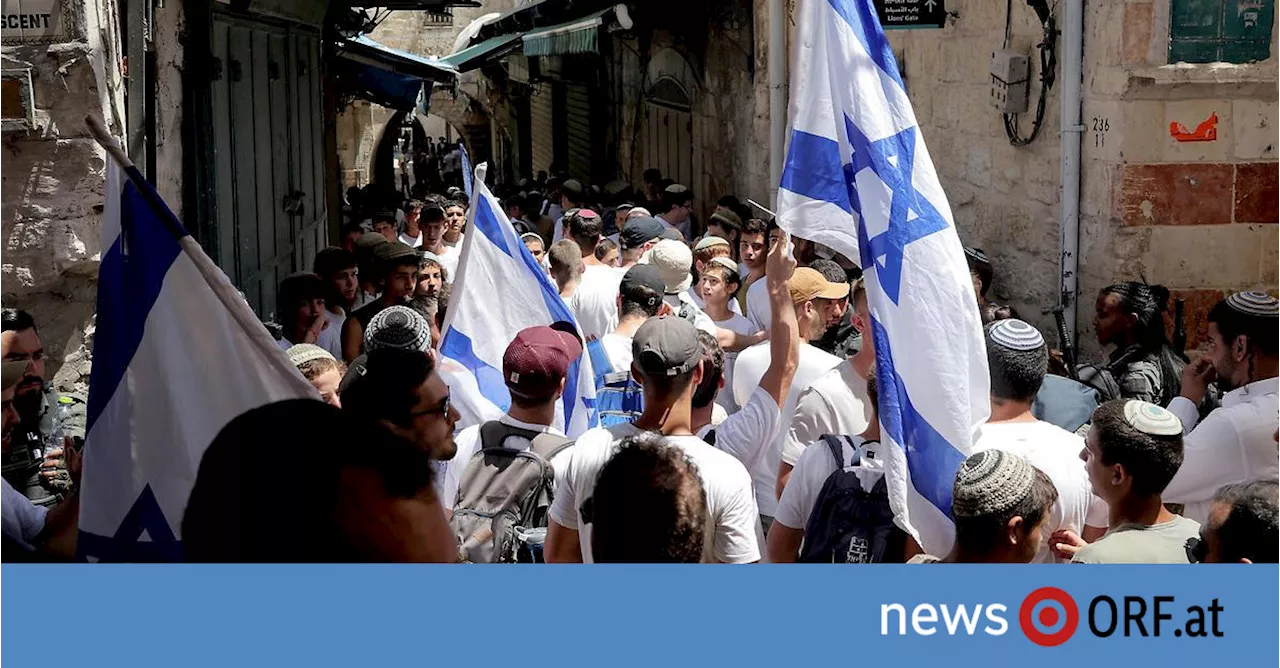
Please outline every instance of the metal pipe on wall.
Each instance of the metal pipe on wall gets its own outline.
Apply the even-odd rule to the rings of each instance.
[[[785,0],[768,0],[768,46],[767,79],[769,90],[769,107],[770,129],[769,135],[770,203],[776,210],[778,189],[782,170],[787,108],[786,99],[786,57]]]
[[[1066,0],[1064,4],[1062,76],[1060,153],[1061,157],[1060,282],[1059,304],[1062,308],[1069,340],[1074,343],[1077,337],[1079,246],[1079,218],[1081,171],[1081,145],[1083,134],[1081,93],[1083,60],[1083,0]]]

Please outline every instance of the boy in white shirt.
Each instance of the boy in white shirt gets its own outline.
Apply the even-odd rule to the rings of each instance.
[[[645,412],[634,422],[593,429],[579,437],[572,449],[566,470],[558,472],[545,549],[546,562],[592,562],[590,510],[598,476],[623,439],[649,430],[665,434],[664,443],[680,448],[695,463],[704,486],[708,519],[706,548],[702,560],[730,563],[748,563],[760,560],[760,549],[757,537],[759,515],[753,498],[751,477],[740,461],[693,435],[691,416],[693,392],[702,378],[701,349],[693,324],[676,316],[658,316],[641,325],[633,340],[633,371],[643,384]]]
[[[1067,530],[1081,534],[1087,543],[1105,534],[1108,521],[1108,509],[1106,503],[1094,495],[1080,453],[1084,446],[1083,438],[1049,423],[1037,420],[1032,412],[1032,405],[1048,369],[1048,349],[1040,332],[1022,320],[1008,319],[989,324],[986,330],[986,342],[990,374],[991,416],[975,433],[973,453],[996,448],[1023,457],[1051,479],[1058,492],[1058,499],[1049,515],[1044,533],[1046,537],[1056,531]],[[1032,563],[1047,563],[1055,560],[1049,545],[1055,541],[1046,541],[1038,550]]]

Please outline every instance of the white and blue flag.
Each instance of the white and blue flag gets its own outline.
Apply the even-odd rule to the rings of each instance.
[[[886,469],[891,503],[899,526],[913,534],[927,552],[940,556],[950,549],[955,529],[950,519],[952,491],[956,470],[970,451],[972,431],[989,417],[988,374],[984,342],[973,288],[953,218],[916,121],[891,48],[878,21],[872,0],[801,0],[791,102],[791,134],[778,197],[780,226],[799,237],[823,243],[861,264],[866,282],[876,355],[882,439],[887,445]]]
[[[458,146],[460,151],[463,183],[465,193],[469,200],[473,195],[473,183],[472,185],[473,173],[472,166],[470,157],[463,143],[460,140]]]
[[[231,282],[195,242],[159,196],[132,166],[121,169],[109,166],[101,264],[87,418],[78,547],[81,557],[96,561],[181,561],[180,525],[204,450],[228,422],[249,409],[280,400],[319,396],[286,357]]]
[[[469,213],[468,233],[464,239],[457,277],[452,286],[447,317],[442,335],[440,372],[450,386],[454,404],[462,414],[458,429],[498,417],[510,407],[510,396],[502,372],[502,362],[506,348],[519,331],[529,327],[551,325],[557,322],[571,323],[581,338],[581,330],[549,277],[527,249],[494,196],[484,184],[484,163],[477,167],[473,183],[475,195]],[[595,386],[589,356],[584,354],[570,366],[561,402],[557,407],[556,427],[561,428],[570,439],[596,425]]]

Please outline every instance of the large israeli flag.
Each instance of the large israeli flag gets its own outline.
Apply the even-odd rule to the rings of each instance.
[[[801,0],[791,99],[792,132],[780,185],[778,207],[781,226],[797,236],[826,244],[861,263],[866,278],[878,370],[882,439],[889,445],[886,465],[891,501],[897,521],[934,555],[949,551],[955,531],[949,515],[955,472],[970,450],[972,430],[989,416],[988,375],[985,350],[975,296],[951,213],[919,129],[891,49],[880,26],[872,0]]]
[[[574,317],[559,295],[556,286],[525,247],[495,197],[484,183],[484,163],[477,167],[472,187],[475,194],[469,213],[468,233],[464,239],[457,277],[452,286],[444,330],[442,334],[440,372],[449,385],[455,405],[462,415],[459,429],[499,417],[510,406],[510,396],[502,375],[502,360],[507,346],[521,329],[563,321],[571,323],[582,336]],[[596,424],[594,379],[588,355],[582,355],[570,368],[562,400],[557,408],[557,425],[572,439]]]
[[[319,396],[286,357],[231,282],[194,241],[152,187],[131,166],[121,170],[114,163],[109,167],[103,236],[104,254],[100,265],[97,320],[90,381],[78,549],[82,557],[96,561],[180,561],[180,525],[204,450],[231,419],[250,409],[278,400]]]

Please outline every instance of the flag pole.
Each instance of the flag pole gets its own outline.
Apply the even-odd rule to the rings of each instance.
[[[95,140],[119,166],[134,185],[139,193],[159,216],[169,230],[178,240],[188,235],[185,228],[155,191],[153,187],[140,172],[122,148],[116,138],[109,133],[102,120],[92,115],[86,115],[85,122],[91,135]]]

